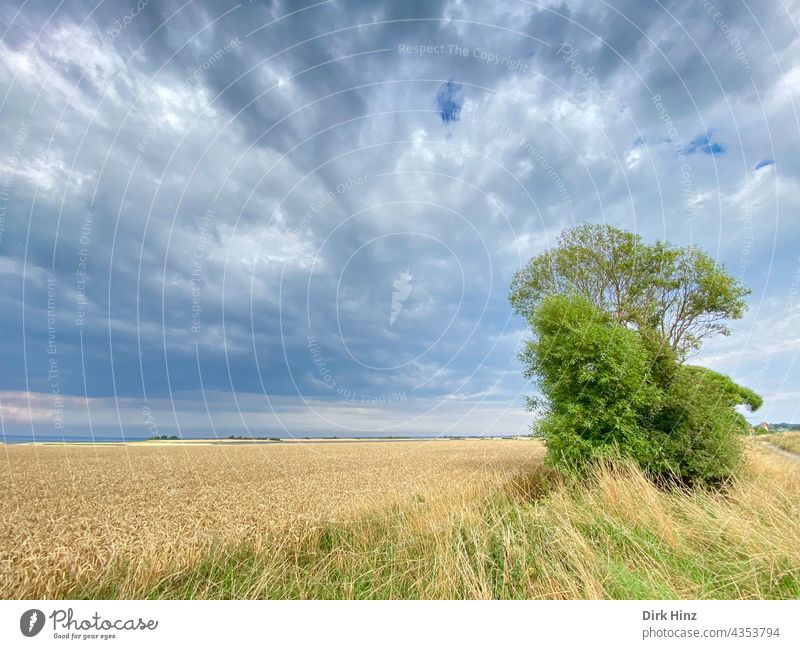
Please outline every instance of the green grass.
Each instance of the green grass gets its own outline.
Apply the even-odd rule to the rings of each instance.
[[[755,454],[747,475],[724,493],[657,489],[635,469],[598,470],[586,483],[544,474],[511,484],[507,489],[478,500],[419,501],[348,522],[311,527],[297,539],[268,539],[261,545],[219,546],[192,567],[167,570],[145,583],[132,579],[123,566],[111,567],[101,579],[63,593],[76,598],[260,598],[264,599],[419,598],[609,598],[618,599],[741,598],[800,599],[800,514],[800,479],[791,461],[765,451]]]

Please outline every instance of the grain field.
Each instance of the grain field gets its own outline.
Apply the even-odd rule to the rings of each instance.
[[[0,482],[5,503],[0,514],[0,597],[56,597],[70,592],[75,584],[90,582],[110,566],[124,565],[133,584],[148,584],[169,566],[170,571],[194,564],[214,547],[246,543],[258,547],[263,538],[294,540],[308,527],[354,517],[360,512],[440,498],[463,497],[485,493],[520,474],[536,471],[541,462],[542,448],[534,442],[510,440],[445,440],[424,442],[243,445],[171,445],[167,444],[3,446]]]

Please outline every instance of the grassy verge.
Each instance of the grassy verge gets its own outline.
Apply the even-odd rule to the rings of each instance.
[[[218,547],[193,567],[163,571],[144,584],[117,565],[98,581],[71,587],[64,595],[79,598],[708,598],[800,598],[800,513],[800,474],[793,462],[766,451],[754,451],[747,473],[724,493],[656,489],[636,469],[598,470],[587,483],[572,482],[542,474],[484,498],[414,503],[350,522],[311,527],[298,537],[267,540],[259,547],[248,545]]]
[[[779,433],[759,436],[758,439],[763,440],[779,448],[796,454],[800,454],[800,432],[785,432],[783,433]]]

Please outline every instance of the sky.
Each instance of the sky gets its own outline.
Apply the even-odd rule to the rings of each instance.
[[[728,374],[766,398],[752,421],[800,421],[800,117],[800,4],[796,1],[463,1],[126,1],[114,2],[3,2],[0,9],[0,420],[4,439],[131,439],[152,436],[524,435],[532,422],[523,400],[532,390],[516,357],[527,327],[508,305],[508,285],[516,269],[552,245],[562,229],[584,222],[609,224],[639,233],[645,240],[700,245],[751,290],[748,312],[728,337],[710,339],[692,361]]]

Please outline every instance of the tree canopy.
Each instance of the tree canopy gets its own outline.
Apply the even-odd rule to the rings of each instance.
[[[579,294],[626,327],[653,329],[682,360],[699,348],[703,339],[714,334],[730,334],[726,321],[742,317],[746,308],[745,298],[750,292],[705,252],[695,247],[676,247],[664,242],[648,245],[638,235],[606,225],[585,224],[563,232],[553,249],[537,256],[515,274],[511,286],[510,300],[514,309],[525,318],[529,318],[537,304],[548,294]]]

